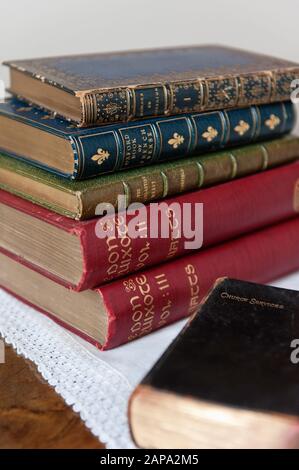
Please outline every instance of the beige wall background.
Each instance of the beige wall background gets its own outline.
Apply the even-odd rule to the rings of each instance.
[[[212,0],[52,0],[0,0],[0,60],[26,58],[65,54],[153,47],[202,43],[221,43],[271,54],[299,62],[298,28],[299,14],[299,0]],[[0,78],[8,84],[8,74],[5,67],[0,66]]]
[[[298,26],[299,18],[299,4],[298,0],[167,0],[7,0],[0,0],[0,60],[26,58],[64,54],[152,47],[172,45],[183,45],[199,43],[222,43],[271,54],[299,62]],[[7,83],[8,75],[4,67],[0,67],[0,78]]]

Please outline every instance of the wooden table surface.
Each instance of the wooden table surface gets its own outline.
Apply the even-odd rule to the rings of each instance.
[[[5,346],[5,363],[0,365],[0,449],[22,449],[31,448],[35,449],[48,448],[92,448],[96,449],[104,447],[87,429],[77,414],[72,411],[56,393],[54,389],[44,381],[34,365],[29,361],[17,355],[11,347]]]

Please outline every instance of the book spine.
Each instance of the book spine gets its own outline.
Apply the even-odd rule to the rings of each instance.
[[[203,247],[207,247],[284,220],[299,215],[299,161],[286,166],[203,190],[169,199],[166,205],[163,201],[153,205],[155,209],[153,217],[151,213],[151,205],[147,206],[145,211],[141,212],[138,217],[139,237],[131,236],[127,226],[132,225],[132,220],[136,223],[136,212],[123,212],[119,214],[83,222],[75,222],[6,192],[0,191],[1,204],[5,204],[72,234],[80,239],[83,264],[82,275],[78,283],[74,284],[28,261],[23,257],[18,260],[22,263],[63,285],[78,291],[85,290],[141,270],[178,257],[202,248],[201,239],[196,234],[203,230]],[[151,231],[153,218],[160,211],[157,234],[153,235]],[[198,203],[203,204],[203,222],[198,216]],[[105,233],[106,226],[112,228],[112,233]],[[161,230],[162,226],[168,230],[162,237]],[[197,242],[191,247],[185,243],[191,241]],[[187,205],[191,209],[185,212],[181,209]],[[185,233],[184,227],[190,227],[191,237],[187,230]],[[103,236],[98,236],[102,232]]]
[[[75,167],[72,179],[81,179],[141,166],[158,163],[217,150],[236,145],[243,145],[280,136],[288,132],[293,128],[295,121],[295,111],[291,101],[224,111],[216,111],[200,114],[189,114],[167,118],[147,120],[120,126],[103,128],[98,132],[91,131],[79,136],[72,134],[71,141],[78,163]]]
[[[210,289],[217,278],[228,277],[260,283],[265,283],[284,275],[299,268],[298,246],[299,240],[299,217],[292,220],[240,238],[230,242],[171,262],[125,278],[103,286],[97,290],[102,297],[109,317],[108,335],[102,349],[110,349],[140,337],[184,317],[194,314],[198,309],[202,299]]]
[[[299,139],[291,138],[285,138],[242,147],[228,151],[220,152],[209,156],[195,157],[177,162],[161,164],[152,168],[152,171],[139,172],[131,177],[131,172],[123,174],[123,178],[106,185],[105,183],[98,188],[81,192],[79,197],[81,211],[73,215],[74,218],[85,219],[94,217],[98,203],[107,202],[107,211],[110,206],[118,210],[123,210],[131,204],[136,202],[145,203],[215,185],[291,162],[299,157]],[[118,196],[122,196],[122,206],[118,207]],[[3,187],[3,189],[9,190],[9,188]],[[52,209],[57,211],[57,207]]]
[[[177,229],[178,225],[194,227],[197,220],[196,232],[203,228],[203,246],[207,247],[298,215],[299,200],[299,161],[289,165],[247,178],[167,200],[167,205],[161,202],[154,205],[160,209],[159,229],[156,238],[152,237],[151,229],[154,223],[151,213],[151,205],[147,206],[144,215],[139,214],[138,221],[140,231],[138,239],[130,235],[128,228],[137,213],[115,215],[92,220],[87,226],[83,224],[82,229],[77,232],[81,239],[84,262],[84,273],[78,286],[70,286],[78,290],[84,290],[160,263],[171,260],[194,250],[186,245],[186,241],[191,241],[190,236],[181,229]],[[203,224],[198,219],[198,203],[203,204]],[[170,228],[166,236],[161,237],[161,226]],[[109,234],[105,235],[106,226],[113,229]],[[184,214],[186,204],[191,208]],[[98,237],[100,232],[105,234],[103,238]],[[200,243],[195,249],[202,248]]]
[[[130,87],[120,87],[102,90],[101,89],[78,94],[81,102],[82,116],[80,124],[84,126],[99,124],[130,121],[150,117],[188,113],[200,113],[206,111],[248,106],[252,105],[290,100],[291,82],[298,77],[298,68],[282,71],[265,72],[206,78],[199,77],[193,80],[175,81]]]

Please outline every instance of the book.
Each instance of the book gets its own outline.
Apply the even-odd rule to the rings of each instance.
[[[299,214],[299,161],[283,167],[204,190],[186,194],[144,207],[144,211],[135,210],[79,222],[59,215],[3,191],[0,192],[0,249],[10,254],[23,263],[67,287],[76,290],[85,290],[140,270],[187,254],[295,216]]]
[[[70,181],[19,160],[0,154],[0,188],[47,208],[62,215],[79,220],[89,219],[95,216],[98,203],[107,203],[107,212],[114,209],[119,211],[127,208],[130,204],[135,202],[146,203],[194,190],[211,186],[227,181],[288,163],[299,158],[299,138],[294,136],[287,136],[282,138],[211,154],[183,159],[125,171],[81,181]]]
[[[139,447],[150,448],[238,449],[243,448],[298,448],[299,436],[298,370],[299,304],[299,292],[225,278],[217,281],[194,317],[173,342],[135,390],[130,400],[129,413],[132,434]]]
[[[242,145],[279,137],[291,131],[295,123],[295,109],[290,101],[269,104],[225,111],[216,111],[199,114],[186,114],[165,118],[154,118],[132,123],[110,125],[85,129],[78,129],[67,122],[16,100],[9,100],[0,104],[0,148],[3,152],[31,163],[59,175],[73,179],[83,179],[127,169],[178,159],[237,145]]]
[[[299,65],[291,62],[236,49],[214,45],[171,48],[58,57],[12,61],[4,63],[10,67],[11,84],[9,91],[75,122],[80,126],[129,121],[149,117],[216,110],[287,100],[290,98],[292,81],[299,77]]]
[[[225,276],[261,283],[273,280],[299,268],[298,244],[299,240],[299,217],[287,221],[219,245],[183,257],[123,278],[96,288],[82,292],[77,292],[67,289],[49,278],[26,266],[10,256],[0,253],[0,286],[47,315],[61,325],[79,335],[103,350],[110,349],[138,338],[166,325],[193,314],[197,311],[200,303],[217,278]]]

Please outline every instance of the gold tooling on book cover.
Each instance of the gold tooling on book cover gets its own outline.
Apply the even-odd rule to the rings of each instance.
[[[240,120],[237,126],[235,126],[234,130],[241,136],[242,136],[250,129],[250,125],[246,122],[244,120]]]
[[[269,164],[269,155],[267,150],[265,146],[261,144],[260,143],[260,147],[262,151],[263,159],[263,163],[262,170],[266,170]]]
[[[202,137],[208,141],[209,142],[210,142],[216,138],[218,134],[218,131],[214,128],[211,126],[209,126],[206,131],[202,134]]]
[[[163,184],[163,197],[166,197],[168,193],[169,187],[168,183],[168,179],[166,175],[163,171],[160,171],[160,174],[162,178]]]
[[[224,100],[225,108],[242,105],[248,101],[244,92],[244,85],[249,79],[257,82],[252,89],[253,95],[256,91],[260,95],[264,88],[262,84],[268,82],[266,94],[259,99],[252,96],[249,104],[259,104],[270,101],[272,102],[289,99],[290,93],[290,83],[299,76],[299,68],[296,64],[262,55],[249,65],[236,64],[228,69],[228,66],[210,67],[194,70],[190,69],[183,72],[172,71],[167,74],[157,73],[145,77],[137,74],[131,80],[125,80],[120,76],[106,84],[102,81],[85,73],[84,76],[64,70],[60,67],[54,66],[44,58],[24,61],[8,61],[3,63],[12,69],[26,74],[35,80],[59,89],[73,95],[81,101],[81,120],[74,119],[81,126],[100,123],[102,119],[98,119],[97,100],[102,94],[113,93],[123,93],[126,97],[125,112],[128,121],[135,118],[135,89],[162,87],[164,96],[164,114],[174,114],[187,111],[181,109],[175,110],[174,88],[193,85],[193,89],[198,89],[198,102],[194,103],[190,112],[208,110],[215,108],[213,103],[209,103],[209,83],[217,81],[221,88],[217,94],[220,101]],[[134,52],[152,52],[148,49],[140,50],[129,51],[117,51],[113,53],[103,53],[99,56],[125,56]],[[85,58],[86,54],[73,56],[73,60]],[[232,86],[235,90],[235,96],[229,96],[229,90]],[[186,46],[185,50],[193,49],[194,46]],[[226,87],[225,82],[232,82]],[[160,50],[153,50],[159,54]],[[91,54],[91,56],[98,56],[98,54]],[[280,79],[279,90],[277,84]],[[62,56],[55,61],[63,59]],[[267,58],[267,64],[263,61]]]
[[[184,141],[184,137],[180,135],[176,132],[175,131],[172,138],[168,140],[169,145],[170,145],[175,149],[177,149]]]
[[[231,180],[232,179],[233,179],[237,176],[238,168],[238,164],[237,159],[234,155],[233,153],[229,153],[230,160],[232,164]]]
[[[94,161],[98,161],[97,162],[98,165],[102,165],[110,156],[110,154],[108,151],[101,148],[98,148],[97,150],[97,154],[94,155],[90,158]]]
[[[219,82],[226,80],[234,80],[236,85],[235,89],[236,93],[236,98],[228,100],[229,97],[228,92],[230,87],[223,86],[217,93],[217,97],[224,101],[228,101],[226,108],[230,108],[236,106],[240,103],[250,105],[259,104],[270,101],[273,102],[277,101],[277,78],[281,71],[262,71],[256,74],[250,73],[241,75],[224,75],[220,78],[214,77],[209,78],[209,69],[206,69],[207,78],[187,79],[188,72],[185,80],[176,81],[167,83],[157,82],[147,85],[138,84],[112,88],[94,89],[83,91],[76,91],[75,93],[80,99],[82,107],[82,125],[98,122],[95,119],[97,115],[98,99],[100,94],[113,93],[122,91],[126,94],[127,106],[127,121],[134,119],[136,112],[136,104],[135,89],[163,87],[165,101],[164,108],[164,115],[186,112],[202,112],[205,110],[211,110],[215,107],[209,105],[209,82],[217,80]],[[244,82],[249,78],[258,81],[266,78],[269,82],[269,95],[263,99],[256,98],[249,102],[245,97],[244,86]],[[175,93],[179,88],[190,87],[190,83],[198,92],[199,102],[189,109],[187,105],[183,111],[175,106]],[[299,70],[295,68],[282,73],[290,80],[299,74]],[[288,82],[280,86],[285,93],[286,100],[290,92],[290,86]],[[253,94],[260,94],[262,90],[261,84],[256,84],[253,88]],[[115,104],[104,111],[111,111],[111,116],[115,111]],[[236,74],[238,70],[236,66]]]
[[[269,120],[268,118],[265,122],[265,125],[271,130],[273,130],[279,125],[281,121],[279,117],[273,114],[271,114]]]
[[[198,187],[200,188],[204,183],[205,177],[205,173],[203,165],[199,162],[195,162],[198,170],[198,174],[199,178],[198,179]]]

